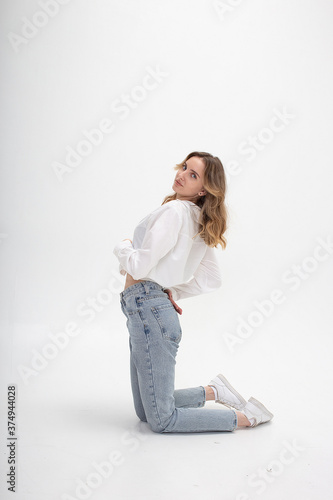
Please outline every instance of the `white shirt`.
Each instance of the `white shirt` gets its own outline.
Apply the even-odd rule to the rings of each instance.
[[[136,280],[144,279],[155,281],[163,287],[171,290],[173,299],[177,300],[216,290],[222,285],[221,276],[216,254],[217,248],[209,247],[199,235],[193,238],[199,231],[199,225],[198,221],[201,208],[191,201],[175,199],[162,205],[142,219],[135,229],[133,236],[133,244],[128,240],[119,242],[114,248],[113,252],[119,260],[119,270],[122,275],[128,273]]]

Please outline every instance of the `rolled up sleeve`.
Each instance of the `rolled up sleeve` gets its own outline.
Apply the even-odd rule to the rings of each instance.
[[[129,240],[119,242],[114,248],[113,252],[122,267],[136,280],[145,278],[149,272],[175,245],[177,241],[182,222],[181,216],[174,206],[165,206],[165,210],[152,219],[147,226],[145,235],[142,244],[139,249],[135,249]]]

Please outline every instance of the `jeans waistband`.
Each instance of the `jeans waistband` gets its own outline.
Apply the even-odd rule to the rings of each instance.
[[[150,291],[154,290],[158,290],[162,291],[165,289],[159,284],[151,280],[143,280],[139,282],[132,285],[128,287],[120,293],[120,298],[125,298],[132,295],[140,293],[142,294],[149,295]]]

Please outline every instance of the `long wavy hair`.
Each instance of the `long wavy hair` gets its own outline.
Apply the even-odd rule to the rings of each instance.
[[[186,161],[190,158],[194,156],[200,157],[203,161],[205,165],[203,181],[203,187],[207,194],[198,198],[196,203],[201,209],[199,220],[199,232],[195,236],[200,235],[209,247],[216,247],[220,244],[222,249],[226,249],[227,241],[223,235],[227,229],[227,209],[225,203],[225,198],[227,186],[225,173],[222,163],[219,158],[208,153],[195,151],[188,154],[182,163],[177,164],[173,168],[177,170],[181,169]],[[173,200],[177,199],[177,193],[165,197],[161,205]]]

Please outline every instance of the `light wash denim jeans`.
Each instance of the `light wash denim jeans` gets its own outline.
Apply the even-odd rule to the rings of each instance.
[[[127,319],[126,323],[129,333],[130,361],[130,372],[135,411],[140,420],[148,423],[152,431],[160,433],[167,432],[186,432],[233,431],[237,425],[237,416],[234,410],[225,408],[220,410],[203,408],[206,401],[204,386],[174,390],[176,356],[182,336],[182,331],[177,313],[162,286],[153,281],[146,280],[132,285],[120,293],[120,301],[122,310]]]

